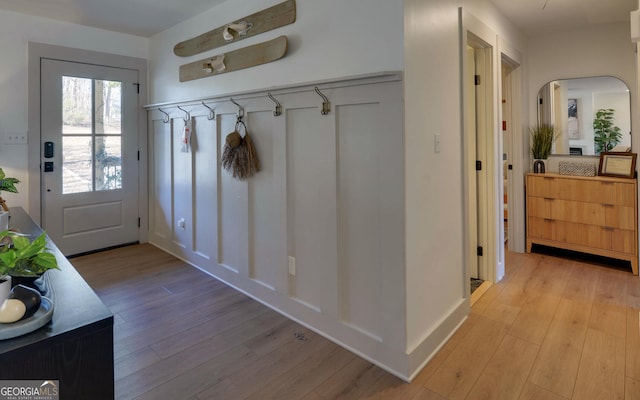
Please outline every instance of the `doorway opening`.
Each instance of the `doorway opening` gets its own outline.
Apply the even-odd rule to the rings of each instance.
[[[493,222],[495,218],[495,186],[493,177],[495,173],[494,150],[495,144],[492,133],[494,129],[493,70],[493,47],[468,31],[464,61],[464,134],[466,169],[465,167],[467,202],[467,274],[471,291],[475,293],[486,284],[493,282],[495,274],[493,270],[496,260],[496,230]]]
[[[523,184],[522,172],[523,170],[522,151],[524,147],[522,121],[522,80],[520,64],[512,58],[502,53],[501,61],[501,164],[502,172],[501,176],[502,186],[503,227],[501,235],[503,245],[500,259],[502,263],[502,271],[498,274],[500,279],[504,274],[505,266],[505,260],[504,251],[509,250],[519,252],[523,252],[523,212],[524,214],[523,199],[524,194],[522,190]]]

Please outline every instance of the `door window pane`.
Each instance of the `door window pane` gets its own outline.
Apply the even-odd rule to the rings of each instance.
[[[121,82],[100,80],[95,80],[95,133],[100,134],[121,134]]]
[[[92,79],[64,76],[62,83],[62,94],[63,98],[62,105],[62,134],[92,133]]]
[[[63,171],[62,176],[63,194],[78,193],[92,191],[92,170],[93,166],[92,159],[92,136],[63,136]]]
[[[121,136],[103,136],[101,137],[96,137],[95,144],[96,157],[95,158],[96,162],[95,191],[104,190],[121,189],[122,185],[121,166],[122,168],[121,145]]]
[[[63,194],[122,189],[122,154],[121,143],[122,123],[122,83],[117,81],[95,80],[85,78],[64,76],[62,82],[62,97],[63,169],[62,190]]]

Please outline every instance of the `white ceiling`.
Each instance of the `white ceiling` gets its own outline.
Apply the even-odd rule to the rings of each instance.
[[[596,25],[630,21],[630,11],[638,9],[638,0],[491,0],[502,13],[529,36],[534,36],[554,31],[563,31]]]
[[[167,29],[183,21],[226,1],[227,0],[0,0],[0,9],[55,19],[98,28],[148,37]]]
[[[12,11],[61,20],[104,29],[148,37],[171,27],[178,23],[209,9],[225,1],[243,1],[241,0],[0,0],[0,8]],[[592,25],[629,21],[629,12],[638,8],[638,0],[491,0],[502,12],[528,35],[532,36],[551,31],[559,31]]]

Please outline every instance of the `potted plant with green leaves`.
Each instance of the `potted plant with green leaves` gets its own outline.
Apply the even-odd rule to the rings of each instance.
[[[551,153],[553,143],[558,133],[552,125],[542,124],[537,126],[530,128],[530,145],[532,158],[534,159],[534,172],[539,173],[544,173],[546,168],[545,165],[545,161]]]
[[[11,276],[12,284],[23,283],[28,284],[44,274],[47,271],[51,269],[58,269],[57,259],[54,254],[50,252],[46,245],[46,234],[43,232],[36,238],[32,241],[27,235],[7,230],[0,232],[0,271],[0,277]]]
[[[0,194],[1,196],[2,191],[13,193],[19,193],[15,185],[21,181],[15,178],[7,177],[1,167],[0,169]],[[0,225],[0,230],[4,230],[8,229],[9,219],[9,210],[3,198],[0,196]]]
[[[608,152],[620,142],[622,138],[622,133],[620,128],[614,125],[614,109],[599,109],[596,113],[593,123],[595,148],[596,154],[599,154],[603,152]]]

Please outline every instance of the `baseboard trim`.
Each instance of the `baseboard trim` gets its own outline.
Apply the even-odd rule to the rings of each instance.
[[[338,321],[328,320],[318,313],[308,321],[295,314],[305,315],[295,308],[299,305],[289,299],[277,297],[277,293],[270,291],[270,295],[263,299],[259,293],[253,293],[251,287],[243,287],[245,282],[241,281],[235,282],[235,276],[230,276],[226,280],[223,270],[217,271],[213,268],[200,266],[178,253],[170,250],[150,240],[150,244],[172,255],[264,305],[320,335],[406,382],[411,382],[459,328],[466,319],[470,311],[470,303],[469,298],[461,298],[440,321],[413,346],[405,351],[391,348]],[[376,359],[363,351],[348,343],[354,340],[360,344],[367,342],[377,342],[371,349],[381,357]],[[248,278],[246,284],[255,283]],[[367,344],[359,347],[367,348]]]
[[[250,289],[241,286],[244,282],[234,282],[213,270],[214,268],[200,266],[186,257],[159,244],[149,240],[150,244],[168,253],[195,268],[201,271],[269,308],[327,339],[387,372],[406,382],[411,382],[408,373],[408,356],[403,352],[392,349],[387,346],[377,347],[376,353],[380,354],[390,362],[386,363],[381,360],[372,357],[328,331],[333,329],[338,332],[348,330],[353,335],[357,335],[359,341],[363,343],[368,342],[376,342],[378,346],[383,343],[370,337],[338,321],[321,321],[315,318],[312,322],[306,321],[295,315],[297,307],[307,307],[291,299],[280,299],[273,304],[256,293],[252,293]],[[326,331],[315,325],[314,322],[328,329]],[[247,278],[247,283],[252,283],[250,279]],[[225,266],[216,265],[221,268]],[[396,364],[395,367],[389,364]],[[273,295],[278,295],[274,291]]]
[[[462,298],[447,316],[443,318],[429,334],[408,354],[409,358],[409,373],[407,382],[413,380],[428,363],[455,333],[466,320],[470,311],[470,304],[468,298]]]

